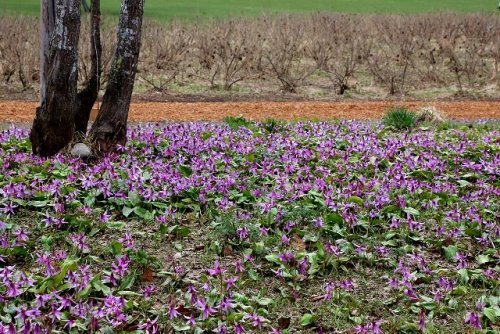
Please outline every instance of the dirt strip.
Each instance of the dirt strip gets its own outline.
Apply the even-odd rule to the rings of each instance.
[[[353,101],[351,102],[208,102],[192,103],[170,102],[161,103],[155,102],[148,102],[132,103],[129,118],[130,122],[163,121],[186,121],[209,120],[220,120],[227,116],[241,116],[248,119],[257,120],[272,118],[288,120],[312,119],[316,120],[341,119],[371,119],[380,118],[389,107],[396,106],[405,106],[411,110],[415,110],[423,106],[434,106],[443,112],[448,118],[460,120],[495,119],[500,119],[500,101],[470,101],[448,102],[422,102],[418,101],[410,102],[379,101],[375,102]],[[0,122],[30,122],[34,119],[37,102],[5,101],[0,101]],[[95,109],[90,120],[95,118],[97,112]]]

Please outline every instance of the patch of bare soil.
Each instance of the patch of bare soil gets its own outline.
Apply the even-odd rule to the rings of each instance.
[[[461,120],[500,119],[500,101],[458,101],[448,102],[442,101],[430,102],[412,101],[408,102],[396,101],[360,101],[338,102],[316,102],[295,101],[291,102],[196,102],[192,103],[180,102],[132,102],[128,121],[135,122],[181,121],[193,121],[204,120],[208,121],[221,120],[226,116],[242,117],[253,120],[262,120],[268,118],[287,120],[296,120],[309,119],[318,120],[341,119],[374,119],[381,118],[387,109],[394,106],[404,106],[413,111],[424,106],[433,106],[440,110],[450,119]],[[18,123],[30,122],[34,119],[37,102],[17,101],[0,101],[0,122],[14,122]],[[98,105],[96,105],[90,120],[96,117]]]

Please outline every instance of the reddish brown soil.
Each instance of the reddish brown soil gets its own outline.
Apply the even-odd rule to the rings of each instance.
[[[419,102],[397,102],[391,101],[375,102],[354,101],[350,102],[203,102],[193,103],[171,102],[164,103],[154,102],[144,102],[132,103],[129,118],[130,122],[166,121],[220,120],[227,116],[241,116],[248,119],[259,120],[273,118],[286,120],[309,119],[325,120],[330,119],[373,119],[382,117],[386,109],[396,105],[405,106],[411,110],[415,110],[422,106],[434,106],[443,112],[448,118],[460,120],[493,119],[500,119],[500,101]],[[16,101],[0,101],[0,122],[31,122],[35,114],[36,102]],[[95,110],[91,118],[95,118]]]

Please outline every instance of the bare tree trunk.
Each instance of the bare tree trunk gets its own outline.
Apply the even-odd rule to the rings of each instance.
[[[47,74],[49,66],[50,52],[50,39],[53,33],[55,26],[55,0],[40,0],[41,8],[41,17],[40,21],[41,29],[41,37],[40,60],[40,106],[44,103],[46,96],[46,92]]]
[[[126,141],[128,114],[138,61],[141,43],[141,33],[144,4],[144,0],[122,0],[121,7],[121,13],[117,36],[117,44],[109,76],[107,88],[103,99],[102,106],[99,112],[96,120],[91,129],[90,134],[93,144],[94,151],[102,153],[110,152],[116,150],[118,145],[125,145]]]
[[[91,17],[91,29],[90,34],[91,46],[91,64],[90,77],[86,83],[84,89],[78,93],[78,109],[74,115],[75,121],[75,135],[83,137],[86,135],[89,118],[92,108],[98,96],[101,75],[102,73],[102,48],[100,34],[100,0],[92,0]]]
[[[48,65],[43,71],[43,80],[46,84],[42,94],[41,105],[37,108],[36,115],[31,131],[30,137],[34,153],[43,156],[49,156],[57,153],[71,141],[74,131],[74,115],[77,99],[77,79],[78,69],[77,65],[78,55],[77,51],[80,28],[80,0],[43,0],[42,5],[44,9],[54,8],[54,26],[50,35],[50,25],[44,20],[47,16],[42,15],[44,35],[42,39],[42,51],[48,39],[50,51]],[[42,68],[46,65],[45,57],[42,61]],[[50,21],[50,12],[48,17]]]

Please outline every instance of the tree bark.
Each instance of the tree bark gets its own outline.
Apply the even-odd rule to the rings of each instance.
[[[122,0],[121,7],[121,13],[117,36],[117,44],[113,59],[106,91],[96,120],[91,129],[90,134],[93,145],[94,152],[106,153],[114,151],[120,146],[125,145],[126,141],[128,114],[138,61],[141,43],[141,33],[144,4],[144,0]]]
[[[46,92],[47,74],[49,66],[50,52],[50,37],[52,36],[55,26],[55,0],[41,0],[41,17],[40,22],[41,28],[40,33],[41,31],[40,66],[40,107],[45,100],[46,96]]]
[[[41,156],[48,156],[56,154],[71,141],[74,131],[74,112],[76,107],[77,95],[78,55],[77,51],[80,28],[80,0],[43,0],[42,5],[47,4],[47,9],[54,8],[54,25],[51,32],[50,24],[46,27],[44,14],[42,15],[44,35],[42,39],[42,51],[47,47],[43,44],[48,40],[50,52],[47,67],[43,71],[42,82],[46,84],[41,95],[41,102],[36,112],[36,117],[33,123],[30,136],[33,152]],[[42,68],[47,64],[44,59]],[[49,21],[52,14],[48,13]]]
[[[86,135],[89,118],[93,105],[97,99],[100,85],[100,80],[102,72],[102,48],[100,34],[100,21],[101,17],[100,10],[100,0],[92,0],[91,6],[91,25],[90,36],[91,43],[90,47],[91,55],[91,74],[83,89],[79,92],[77,97],[78,103],[78,109],[75,115],[75,136],[83,137]]]

